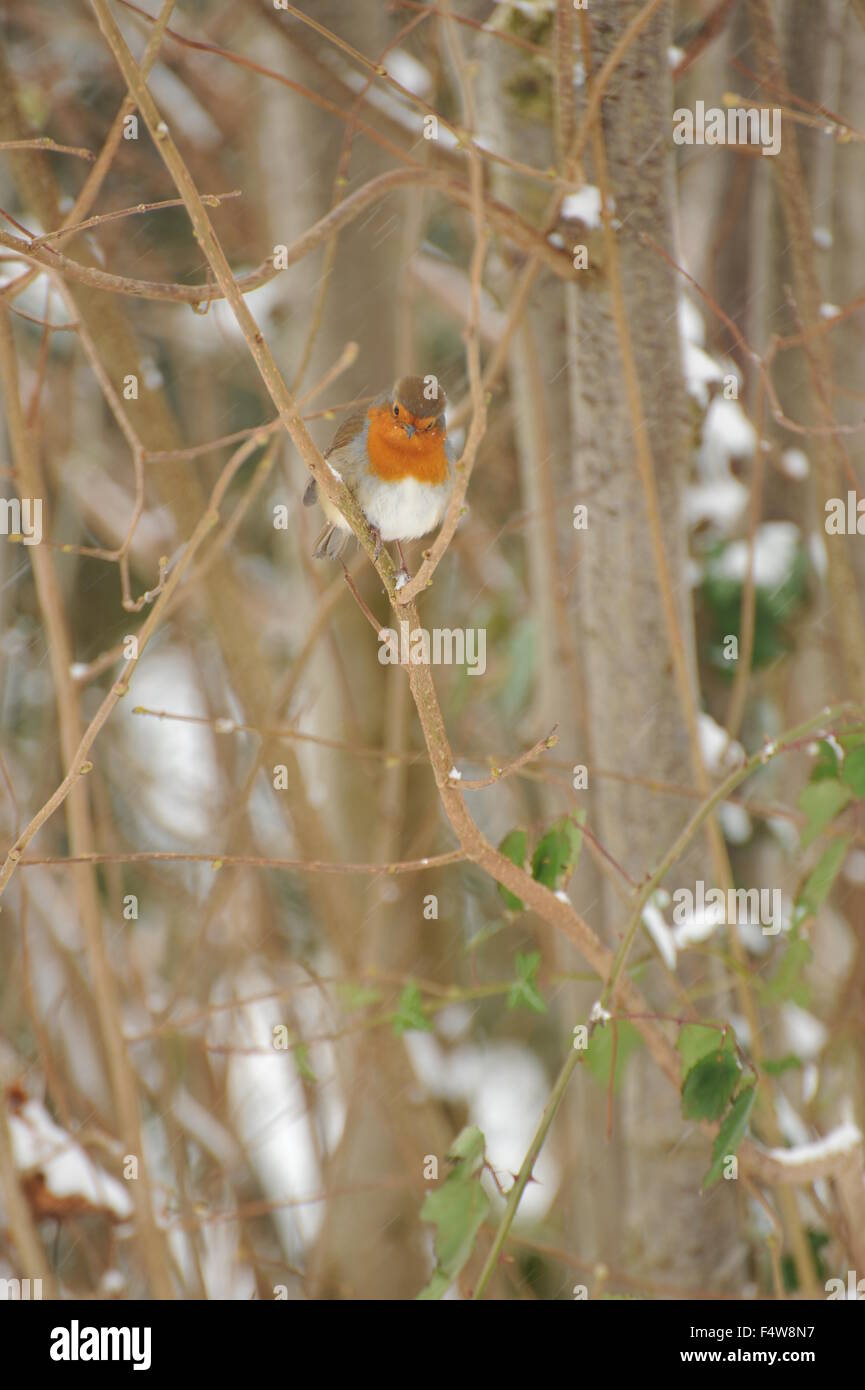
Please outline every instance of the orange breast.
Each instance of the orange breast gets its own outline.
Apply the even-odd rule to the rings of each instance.
[[[448,475],[448,462],[445,450],[445,430],[440,427],[417,432],[410,438],[402,426],[395,420],[389,407],[368,410],[369,428],[367,439],[367,450],[371,473],[382,480],[396,482],[408,477],[433,485],[444,483]]]

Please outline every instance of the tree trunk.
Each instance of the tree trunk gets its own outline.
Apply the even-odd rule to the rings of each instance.
[[[574,534],[579,566],[578,646],[586,680],[591,766],[679,784],[694,782],[684,715],[676,685],[652,548],[646,504],[635,460],[634,421],[629,407],[609,279],[603,265],[579,273],[574,302],[571,369],[574,409],[574,477],[579,501],[588,506],[588,530]],[[616,234],[626,312],[657,486],[665,547],[694,691],[696,686],[683,499],[688,470],[688,424],[677,327],[678,281],[636,238],[644,230],[673,256],[674,180],[669,66],[670,12],[665,6],[632,43],[610,82],[603,104],[603,134],[615,214],[622,227]],[[741,1245],[737,1235],[733,1184],[723,1184],[705,1199],[699,1193],[707,1162],[705,1141],[693,1134],[672,1145],[669,1136],[682,1130],[678,1099],[641,1051],[630,1061],[615,1120],[612,1155],[595,1132],[585,1173],[587,1256],[619,1263],[635,1275],[672,1277],[687,1287],[736,1285],[741,1275]],[[594,824],[608,852],[638,882],[653,868],[689,815],[685,801],[629,783],[595,778],[591,785]],[[598,70],[627,23],[642,8],[637,0],[593,6],[590,17],[593,72]],[[616,944],[626,915],[609,882],[603,894],[603,933]],[[659,1012],[679,1012],[658,965],[652,967],[645,985]],[[692,887],[696,877],[708,878],[699,845],[677,865],[676,884]]]

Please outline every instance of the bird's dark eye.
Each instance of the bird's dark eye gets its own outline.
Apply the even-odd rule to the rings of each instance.
[[[394,405],[393,410],[394,417],[398,417],[399,415],[399,407],[398,405]]]

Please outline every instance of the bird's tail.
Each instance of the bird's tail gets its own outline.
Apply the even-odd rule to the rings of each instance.
[[[341,529],[332,524],[327,523],[316,539],[312,554],[314,559],[338,558],[341,554],[353,533]]]

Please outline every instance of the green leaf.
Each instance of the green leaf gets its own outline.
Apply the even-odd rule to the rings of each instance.
[[[853,835],[835,838],[823,853],[808,879],[797,895],[796,908],[802,910],[797,915],[797,923],[816,914],[826,899],[842,866]]]
[[[774,1003],[790,1000],[804,1007],[808,1004],[809,990],[802,977],[802,972],[812,959],[812,952],[808,941],[798,936],[796,928],[791,931],[785,953],[773,978],[765,984],[762,994],[764,1003]]]
[[[541,959],[541,952],[532,952],[525,955],[518,953],[515,960],[516,972],[516,979],[510,987],[507,998],[507,1008],[513,1009],[523,1006],[536,1013],[547,1013],[547,1005],[536,982],[536,977]]]
[[[837,781],[828,779],[808,784],[801,793],[798,802],[799,809],[803,811],[807,818],[807,824],[801,833],[801,849],[807,848],[843,808],[853,796],[853,790]]]
[[[752,649],[752,667],[756,669],[775,661],[791,647],[786,629],[805,595],[807,562],[803,546],[798,545],[790,572],[782,582],[770,588],[757,585],[754,597],[754,627]],[[732,633],[740,637],[743,587],[742,581],[725,578],[723,571],[723,557],[728,542],[718,546],[708,558],[701,593],[707,605],[712,639],[710,643],[709,656],[715,666],[730,678],[732,663],[723,657],[723,640]]]
[[[685,1119],[720,1119],[739,1081],[740,1069],[735,1053],[725,1048],[705,1055],[688,1072],[682,1088],[682,1114]]]
[[[585,1053],[585,1061],[595,1079],[606,1088],[609,1084],[612,1060],[615,1028],[615,1073],[613,1081],[614,1092],[619,1090],[627,1062],[631,1055],[643,1042],[642,1036],[631,1022],[624,1020],[619,1022],[608,1022],[604,1027],[597,1027],[590,1037]]]
[[[438,1300],[442,1298],[467,1262],[472,1252],[476,1235],[490,1209],[490,1202],[480,1183],[480,1174],[484,1161],[484,1138],[477,1126],[468,1126],[460,1133],[447,1157],[455,1166],[441,1186],[427,1193],[421,1212],[421,1219],[435,1226],[435,1248],[437,1267],[429,1284],[416,1297],[423,1301]]]
[[[396,1011],[390,1016],[394,1033],[398,1036],[407,1031],[431,1031],[432,1024],[424,1009],[421,992],[414,983],[410,982],[405,988],[400,996]]]
[[[845,786],[849,787],[855,796],[860,798],[865,797],[865,745],[859,745],[846,754],[841,774],[841,781]]]
[[[525,866],[527,855],[527,834],[525,830],[516,829],[509,832],[499,844],[499,852],[521,869]],[[498,884],[498,889],[509,910],[519,913],[525,909],[521,899],[511,892],[502,884]]]
[[[572,874],[581,850],[582,838],[581,824],[585,813],[581,811],[577,817],[566,816],[554,824],[538,843],[532,859],[532,875],[534,879],[553,891],[568,880]]]
[[[464,1127],[460,1132],[446,1155],[448,1161],[458,1165],[463,1172],[468,1175],[478,1171],[483,1165],[485,1154],[485,1143],[484,1136],[479,1127],[473,1125]]]
[[[744,1136],[756,1095],[756,1085],[751,1085],[744,1088],[733,1103],[722,1123],[713,1147],[711,1165],[703,1181],[702,1188],[704,1192],[722,1177],[725,1160],[735,1154]]]
[[[682,1027],[676,1044],[682,1058],[682,1074],[683,1080],[701,1058],[723,1049],[732,1050],[734,1046],[734,1036],[732,1030],[723,1031],[712,1026],[701,1024],[687,1024]]]
[[[348,1011],[364,1008],[379,1001],[381,997],[381,991],[375,988],[365,986],[354,982],[349,981],[336,986],[337,993],[343,1008]]]
[[[818,756],[810,775],[810,782],[815,782],[827,779],[833,779],[837,780],[839,772],[839,765],[838,758],[832,745],[827,740],[818,740]]]
[[[293,1047],[293,1052],[296,1068],[301,1078],[316,1084],[318,1080],[309,1063],[309,1049],[307,1045],[302,1043],[298,1043]]]
[[[780,1075],[791,1069],[801,1068],[803,1064],[801,1059],[795,1054],[791,1053],[777,1059],[764,1059],[761,1065],[763,1071],[770,1075]]]

